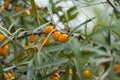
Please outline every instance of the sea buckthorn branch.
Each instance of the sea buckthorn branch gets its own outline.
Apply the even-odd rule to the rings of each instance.
[[[29,36],[32,34],[41,36],[40,35],[45,33],[42,31],[37,31],[35,32],[26,32],[22,35],[17,37],[17,39],[21,39]]]
[[[36,31],[38,32],[26,32],[22,35],[21,36],[17,36],[17,38],[16,37],[13,36],[10,38],[4,43],[0,46],[1,47],[6,44],[12,41],[13,40],[15,40],[15,38],[18,39],[20,39],[30,36],[32,34],[41,36],[40,35],[45,33],[41,31]]]

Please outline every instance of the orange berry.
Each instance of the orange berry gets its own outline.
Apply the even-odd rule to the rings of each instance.
[[[26,45],[24,47],[25,50],[29,49],[29,47],[30,46]]]
[[[69,71],[69,75],[72,76],[73,72],[72,74],[72,69],[70,67]]]
[[[83,74],[85,78],[90,78],[91,76],[91,74],[90,70],[85,70],[83,73]]]
[[[3,6],[4,4],[4,9],[8,9],[9,5],[10,4],[8,0],[5,0]]]
[[[1,48],[8,49],[8,44],[6,44]]]
[[[42,44],[43,42],[45,47],[46,46],[49,44],[49,40],[46,36],[42,36],[41,41]],[[46,39],[46,43],[45,41]]]
[[[9,78],[11,79],[9,80],[14,80],[16,78],[13,76]]]
[[[4,39],[4,35],[2,34],[0,34],[0,42]]]
[[[9,77],[9,78],[13,76],[12,73],[8,72],[7,74]]]
[[[115,71],[120,70],[120,64],[114,64],[113,68],[114,70]]]
[[[55,77],[53,77],[49,80],[59,80],[59,79],[56,75]]]
[[[29,47],[30,48],[28,45],[25,45],[24,48],[27,52],[28,53],[30,53]]]
[[[44,30],[45,33],[48,34],[54,29],[53,26],[47,26]]]
[[[6,43],[4,46],[0,48],[0,56],[6,56],[8,52],[8,45]]]
[[[19,11],[23,9],[22,8],[21,6],[16,6],[15,11]]]
[[[61,34],[58,39],[58,41],[63,43],[67,41],[68,37],[68,35],[66,34]]]
[[[61,32],[57,31],[55,31],[52,36],[55,41],[57,41],[59,37],[61,34]]]
[[[30,36],[30,43],[33,43],[35,40],[35,35],[32,33]]]
[[[4,74],[4,80],[10,79],[8,78],[10,77],[6,74]]]

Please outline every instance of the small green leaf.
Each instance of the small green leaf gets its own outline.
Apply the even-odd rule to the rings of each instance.
[[[33,71],[34,70],[30,69],[28,70],[27,71],[27,80],[32,80],[33,75]],[[32,67],[33,65],[33,60],[30,60],[29,65],[28,63],[28,67]]]
[[[94,17],[90,19],[85,21],[85,22],[82,23],[77,26],[70,31],[69,35],[71,35],[73,33],[79,28],[83,25],[84,25],[89,22],[96,18],[97,17]]]

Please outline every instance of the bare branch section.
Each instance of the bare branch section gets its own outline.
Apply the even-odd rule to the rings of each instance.
[[[21,39],[29,36],[32,34],[40,36],[41,34],[45,34],[44,33],[43,31],[38,31],[36,32],[31,33],[29,32],[25,32],[24,35],[18,36],[17,39]]]

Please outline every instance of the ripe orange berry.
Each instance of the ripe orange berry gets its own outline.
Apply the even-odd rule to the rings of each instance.
[[[58,80],[60,79],[56,76],[55,76],[50,79],[51,80]]]
[[[115,71],[120,70],[120,64],[114,64],[113,68],[114,70]]]
[[[47,46],[49,44],[49,40],[46,36],[42,36],[41,41],[41,43],[45,42],[44,45],[45,46]],[[46,39],[46,43],[45,41]]]
[[[10,77],[14,76],[11,74],[13,73],[8,72],[7,75]]]
[[[3,5],[4,7],[4,9],[8,9],[9,5],[10,4],[8,0],[5,0]]]
[[[4,35],[2,34],[0,34],[0,42],[4,39]]]
[[[15,9],[15,11],[19,11],[23,9],[22,8],[21,6],[16,6]]]
[[[53,26],[48,26],[44,29],[44,33],[48,34],[54,29]]]
[[[11,79],[9,80],[14,80],[16,78],[13,76],[9,78]]]
[[[33,43],[35,40],[35,35],[32,33],[30,36],[30,43]]]
[[[12,73],[8,72],[7,74],[4,74],[4,79],[7,80],[14,80],[15,78],[15,77]]]
[[[55,31],[52,36],[55,41],[58,41],[58,39],[61,34],[61,32],[57,31]]]
[[[0,56],[6,56],[8,52],[8,45],[6,43],[4,46],[0,48]]]
[[[58,39],[58,41],[63,43],[67,41],[68,37],[68,35],[66,34],[61,34]]]
[[[91,74],[90,70],[85,70],[83,73],[83,74],[85,78],[90,78],[91,76]]]

